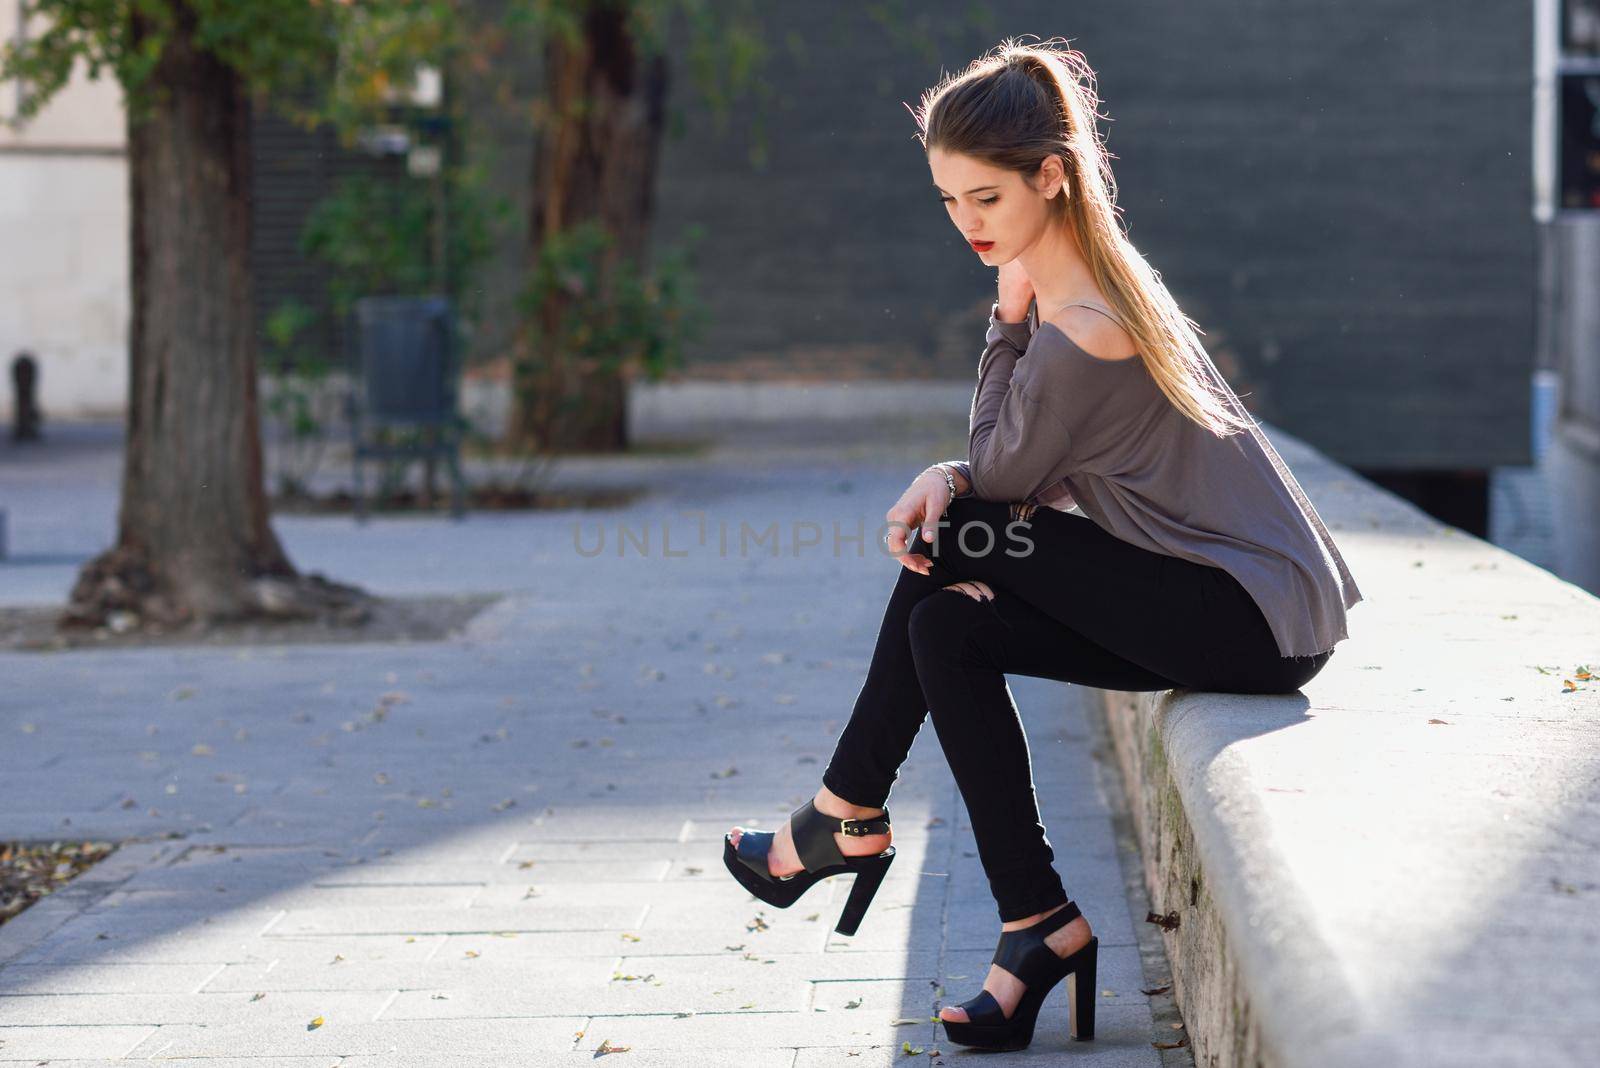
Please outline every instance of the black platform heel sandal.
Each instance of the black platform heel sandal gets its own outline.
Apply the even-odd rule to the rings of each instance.
[[[1047,994],[1064,977],[1068,979],[1069,1031],[1074,1040],[1091,1040],[1094,1036],[1098,936],[1067,957],[1061,957],[1044,941],[1047,935],[1082,915],[1076,903],[1070,902],[1031,927],[1002,932],[992,961],[1027,985],[1011,1017],[1007,1020],[998,1001],[986,990],[958,1006],[966,1011],[968,1021],[940,1020],[950,1040],[963,1045],[1006,1051],[1023,1050],[1031,1043],[1037,1017]]]
[[[838,832],[854,838],[890,832],[890,818],[886,808],[881,816],[864,819],[837,818],[822,814],[809,799],[790,814],[791,835],[804,870],[779,878],[771,876],[767,859],[776,832],[743,831],[736,849],[730,833],[725,834],[724,862],[730,873],[748,891],[762,901],[779,908],[788,908],[816,883],[831,875],[853,873],[856,877],[835,931],[845,935],[854,935],[897,851],[892,844],[880,854],[848,857],[840,851],[833,835]]]

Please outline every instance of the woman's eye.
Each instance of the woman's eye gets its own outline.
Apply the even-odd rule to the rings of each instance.
[[[997,202],[999,198],[998,196],[987,198],[980,198],[979,203],[985,206],[990,206]],[[946,197],[941,197],[941,202],[948,204],[954,202],[954,198]]]

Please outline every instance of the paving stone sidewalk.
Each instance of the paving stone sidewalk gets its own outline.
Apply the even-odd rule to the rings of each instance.
[[[772,826],[811,793],[858,691],[897,566],[874,546],[881,514],[925,462],[959,453],[961,442],[902,433],[887,441],[734,439],[704,457],[575,463],[573,477],[643,481],[652,492],[625,510],[373,521],[284,517],[274,523],[297,565],[393,594],[499,590],[505,596],[451,641],[0,654],[0,839],[78,837],[129,840],[112,858],[0,928],[0,1063],[76,1068],[146,1059],[283,1068],[616,1064],[748,1068],[952,1063],[974,1054],[944,1041],[933,1014],[979,989],[999,927],[962,806],[930,723],[921,734],[890,801],[900,856],[855,938],[832,933],[849,880],[831,879],[786,911],[754,901],[721,869],[721,835],[734,822]],[[1170,998],[1140,993],[1168,975],[1137,879],[1106,744],[1073,686],[1014,676],[1011,686],[1029,727],[1038,791],[1064,880],[1100,936],[1098,1027],[1093,1043],[1069,1040],[1064,983],[1050,995],[1032,1048],[985,1064],[1185,1065],[1190,1057],[1151,1044],[1178,1040]],[[76,484],[57,477],[9,482],[12,560],[0,564],[0,604],[62,596],[80,557],[108,539],[115,503],[115,450],[84,451],[65,464]],[[759,532],[777,522],[780,541],[738,547],[740,522]],[[795,524],[816,523],[821,543],[795,548]],[[832,547],[832,523],[866,540]],[[604,530],[607,551],[585,556]]]

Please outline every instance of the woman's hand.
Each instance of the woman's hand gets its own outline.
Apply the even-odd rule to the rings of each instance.
[[[998,267],[997,284],[997,299],[1001,322],[1021,322],[1026,318],[1028,308],[1035,296],[1033,285],[1020,260],[1015,258]]]
[[[908,550],[909,537],[915,536],[926,542],[934,541],[935,523],[945,512],[950,501],[950,491],[941,474],[930,467],[915,479],[885,516],[885,521],[891,526],[884,541],[902,565],[923,575],[930,574],[931,562],[927,556]]]

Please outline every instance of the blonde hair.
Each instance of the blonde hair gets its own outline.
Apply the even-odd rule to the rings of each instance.
[[[924,93],[915,115],[925,153],[939,147],[1033,179],[1047,155],[1062,157],[1069,195],[1051,199],[1057,221],[1071,228],[1096,283],[1135,341],[1153,380],[1181,413],[1221,437],[1250,427],[1252,419],[1211,363],[1196,334],[1197,325],[1182,312],[1162,281],[1125,234],[1115,202],[1116,184],[1096,122],[1099,102],[1093,73],[1084,56],[1059,37],[1030,46],[1008,36],[994,49]]]

